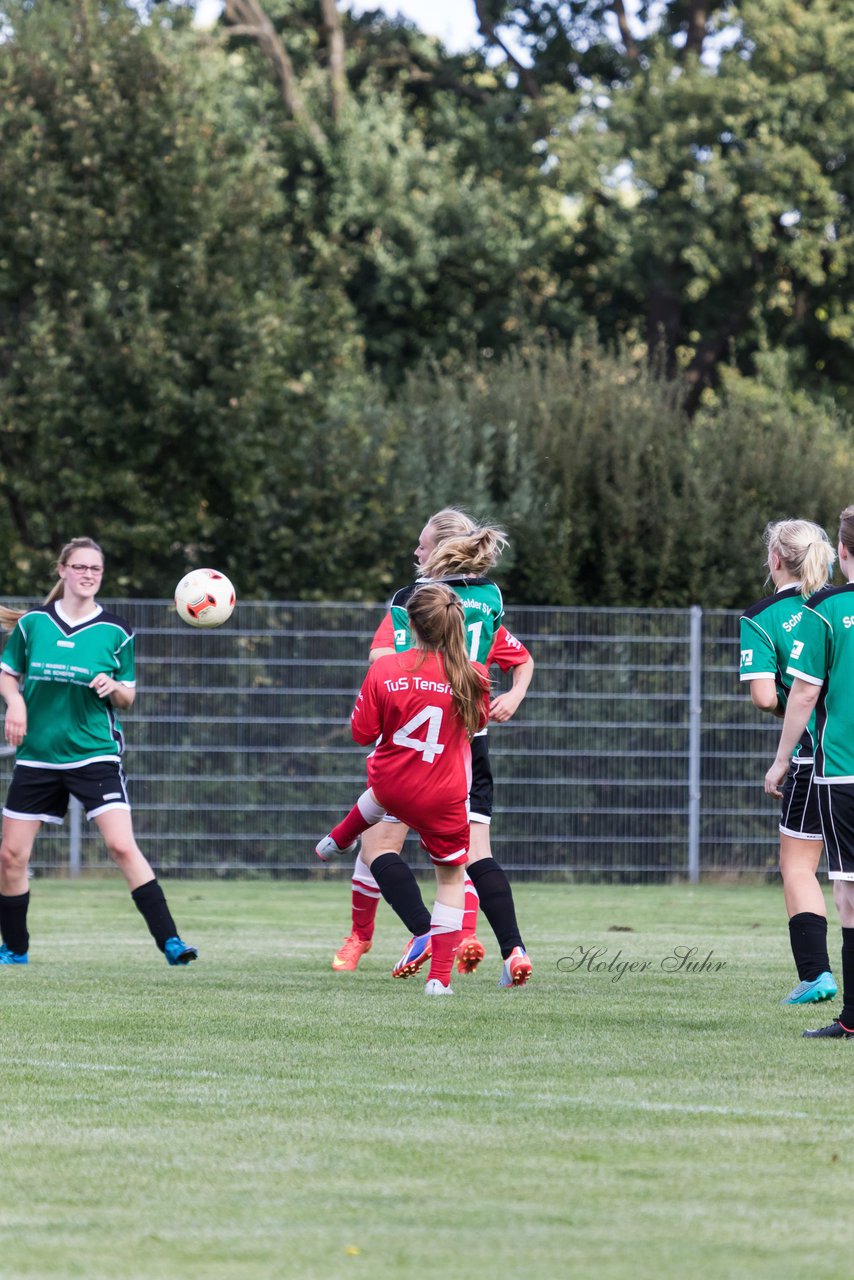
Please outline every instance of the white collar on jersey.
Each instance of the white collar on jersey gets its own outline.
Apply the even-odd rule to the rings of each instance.
[[[56,613],[65,624],[71,628],[76,627],[89,622],[98,617],[103,611],[101,605],[96,605],[92,613],[82,618],[73,620],[66,614],[61,605],[60,601],[56,601],[55,604]]]

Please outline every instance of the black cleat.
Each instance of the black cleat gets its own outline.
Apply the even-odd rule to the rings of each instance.
[[[832,1023],[827,1026],[818,1029],[810,1030],[806,1030],[802,1033],[804,1038],[854,1038],[854,1030],[847,1030],[837,1018]]]

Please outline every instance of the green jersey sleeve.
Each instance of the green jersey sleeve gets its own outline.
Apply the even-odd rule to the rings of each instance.
[[[0,668],[14,675],[23,675],[26,671],[26,645],[24,633],[19,623],[16,623],[5,644],[0,661]]]
[[[759,678],[775,678],[778,670],[778,660],[773,640],[767,630],[751,618],[742,617],[740,625],[740,681],[748,681]]]

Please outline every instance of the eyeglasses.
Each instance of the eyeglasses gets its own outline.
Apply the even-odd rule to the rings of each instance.
[[[68,568],[77,573],[90,573],[94,575],[99,575],[103,574],[104,570],[103,566],[99,565],[90,565],[73,563],[66,566]]]

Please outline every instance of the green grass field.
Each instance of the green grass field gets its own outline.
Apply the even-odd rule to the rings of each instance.
[[[182,933],[200,947],[201,959],[187,969],[170,969],[157,953],[119,881],[33,882],[30,966],[1,969],[3,1188],[0,1212],[0,1275],[6,1280],[33,1277],[361,1280],[411,1280],[424,1276],[629,1278],[831,1278],[848,1273],[840,1257],[854,1177],[849,1109],[854,1043],[804,1041],[801,1029],[829,1021],[840,1003],[804,1010],[778,1005],[794,979],[779,887],[624,887],[520,886],[516,901],[536,973],[527,989],[501,991],[494,942],[476,976],[454,979],[455,999],[426,999],[420,978],[395,983],[387,975],[405,936],[383,905],[374,949],[356,974],[332,974],[330,955],[347,931],[349,895],[346,883],[171,882],[167,889]],[[605,968],[557,966],[577,948],[602,947]],[[661,967],[678,947],[696,948],[694,972]],[[831,907],[831,956],[838,969],[839,930]]]

